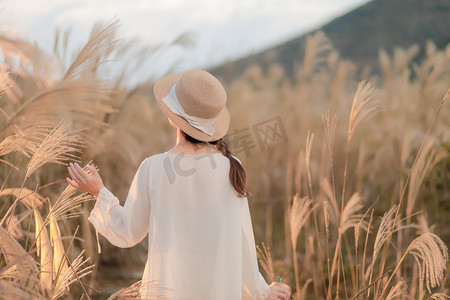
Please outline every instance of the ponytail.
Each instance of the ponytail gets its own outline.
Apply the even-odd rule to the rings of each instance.
[[[239,197],[247,197],[251,194],[246,186],[246,172],[242,165],[237,159],[233,157],[226,142],[222,139],[209,143],[216,145],[217,149],[222,152],[223,155],[227,157],[230,161],[230,171],[229,175],[230,181],[234,188],[237,192]]]
[[[229,175],[230,181],[234,188],[237,192],[239,197],[246,197],[252,195],[246,186],[246,171],[238,160],[232,156],[228,146],[225,141],[221,137],[221,139],[214,141],[208,143],[216,146],[217,150],[221,151],[223,155],[227,157],[230,161],[230,170]],[[198,144],[203,143],[203,141],[198,140],[190,136],[181,130],[181,133],[186,139],[188,141],[194,145],[194,147],[200,145]]]

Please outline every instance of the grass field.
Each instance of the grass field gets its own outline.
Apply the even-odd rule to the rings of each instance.
[[[407,49],[397,49],[391,58],[381,49],[379,59],[382,73],[377,75],[359,70],[349,61],[342,60],[324,34],[318,33],[309,37],[294,79],[286,76],[282,68],[276,65],[264,70],[257,66],[249,67],[242,76],[224,84],[228,94],[228,105],[231,115],[231,128],[226,137],[234,155],[240,158],[247,170],[252,218],[261,261],[260,268],[269,283],[279,277],[294,288],[293,299],[448,299],[448,245],[450,241],[450,110],[450,45],[440,51],[431,43],[427,44],[425,58],[418,64],[410,63],[419,50],[413,45]],[[125,85],[127,76],[139,71],[140,63],[162,54],[167,47],[189,44],[189,37],[183,36],[164,46],[137,51],[139,45],[116,40],[117,21],[95,29],[89,40],[67,67],[64,63],[70,55],[64,46],[68,36],[57,36],[53,54],[42,53],[37,46],[0,34],[0,174],[2,185],[0,191],[0,299],[105,299],[113,292],[138,280],[146,257],[146,240],[132,249],[117,249],[100,236],[102,255],[97,255],[95,232],[87,220],[94,199],[67,186],[65,165],[71,160],[86,164],[93,162],[99,169],[105,184],[121,199],[125,199],[134,172],[145,157],[167,150],[174,144],[175,134],[153,98],[152,89],[155,78],[150,73],[138,86]],[[111,75],[109,60],[120,60],[128,65],[121,74]],[[132,297],[133,291],[121,292],[122,298]]]

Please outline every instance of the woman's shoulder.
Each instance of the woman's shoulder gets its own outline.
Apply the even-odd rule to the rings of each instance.
[[[157,164],[158,161],[163,160],[166,156],[166,152],[162,153],[159,153],[148,156],[141,162],[141,165],[146,165],[150,166],[153,164]]]
[[[144,163],[146,161],[151,162],[149,161],[154,161],[163,160],[168,157],[174,157],[172,156],[178,157],[178,159],[186,157],[200,158],[204,157],[208,157],[212,155],[218,155],[216,156],[223,158],[227,158],[220,152],[212,152],[201,154],[178,153],[177,153],[166,151],[166,152],[154,154],[144,159]],[[243,163],[242,162],[239,158],[234,155],[232,155],[233,158],[237,160],[241,165]]]

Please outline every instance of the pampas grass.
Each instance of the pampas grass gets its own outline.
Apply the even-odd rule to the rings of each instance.
[[[248,155],[236,148],[231,152],[241,159],[248,172],[248,185],[255,192],[250,201],[256,241],[266,240],[271,250],[264,245],[258,250],[261,266],[270,282],[283,273],[283,281],[294,287],[293,299],[442,299],[446,297],[444,272],[449,254],[437,235],[442,228],[427,204],[440,200],[445,194],[439,188],[441,177],[435,171],[435,167],[446,168],[449,142],[447,110],[450,93],[448,85],[450,58],[450,45],[443,51],[428,43],[423,60],[411,67],[417,47],[396,51],[392,57],[380,50],[381,75],[371,75],[362,81],[353,63],[341,59],[322,32],[308,38],[295,78],[288,78],[279,65],[263,70],[256,65],[231,82],[225,82],[232,119],[230,133],[239,128],[252,137],[255,129],[276,116],[281,121],[263,141],[250,139],[251,151]],[[172,45],[190,45],[189,35],[178,37],[172,43],[137,49],[133,42],[121,42],[114,36],[119,22],[114,20],[105,25],[96,27],[87,43],[66,68],[57,59],[44,54],[34,45],[0,35],[0,45],[4,60],[0,61],[0,160],[2,171],[0,244],[2,250],[0,268],[0,295],[6,291],[17,298],[52,299],[67,297],[89,297],[98,287],[102,263],[121,263],[120,270],[127,272],[131,260],[122,260],[125,255],[141,265],[140,256],[146,258],[146,247],[141,245],[132,250],[117,250],[105,243],[102,260],[94,252],[95,238],[87,219],[93,198],[61,183],[67,174],[59,166],[70,160],[84,161],[93,159],[100,168],[106,186],[113,186],[119,199],[125,198],[134,171],[144,157],[167,150],[173,142],[172,129],[152,98],[153,76],[146,68],[144,82],[131,87],[124,84],[130,73],[140,72],[139,68],[160,59],[163,52]],[[122,73],[105,81],[105,60],[126,60],[126,65]],[[139,287],[139,283],[114,294],[115,298],[136,297]],[[82,225],[79,239],[71,231],[79,221]],[[274,130],[283,127],[289,139],[280,138]],[[69,34],[56,38],[56,44],[67,44]],[[92,267],[82,251],[85,247],[97,267]],[[432,189],[432,197],[423,192]]]
[[[270,251],[270,249],[271,248],[267,247],[263,242],[261,247],[257,245],[256,247],[257,251],[257,253],[261,266],[265,272],[271,282],[275,281],[275,273],[273,264],[272,255]]]
[[[393,273],[387,282],[380,296],[381,298],[386,290],[396,271],[404,260],[405,256],[410,253],[414,258],[419,267],[419,298],[423,298],[423,284],[425,283],[429,293],[431,293],[431,288],[440,284],[440,282],[444,276],[444,272],[448,261],[448,249],[441,239],[433,233],[425,233],[412,241],[397,265]]]
[[[430,297],[426,299],[429,300],[445,300],[450,299],[450,296],[447,295],[443,293],[434,293],[434,294],[430,296]]]
[[[371,117],[377,110],[378,100],[376,100],[376,92],[371,86],[371,82],[361,81],[355,93],[352,106],[349,120],[348,133],[348,139],[350,140],[354,134],[359,125],[365,120]]]
[[[83,284],[80,279],[90,274],[92,271],[93,266],[88,264],[89,259],[83,258],[84,250],[71,262],[69,262],[69,267],[62,271],[60,275],[60,280],[57,281],[55,286],[52,292],[52,299],[57,299],[64,295],[63,294],[68,288],[71,285],[76,282]],[[89,294],[84,290],[87,298],[90,299]]]
[[[6,281],[12,286],[30,295],[38,297],[43,296],[40,291],[40,281],[38,275],[38,266],[36,262],[29,253],[27,253],[19,243],[13,238],[0,226],[0,248],[2,252],[2,255],[6,262],[6,266],[2,264],[2,268],[0,271],[0,278],[4,279],[7,278],[12,280]],[[0,282],[5,283],[5,281],[0,281]]]
[[[75,153],[80,151],[83,143],[80,137],[76,135],[77,131],[72,131],[67,123],[61,123],[49,132],[48,134],[33,154],[28,163],[25,178],[26,180],[35,171],[46,163],[63,164],[68,161],[73,160],[77,160]]]
[[[115,48],[117,41],[113,40],[115,32],[116,32],[119,26],[119,20],[116,19],[103,26],[96,25],[93,30],[90,38],[69,67],[63,77],[63,81],[74,79],[81,77],[91,77],[99,65],[102,61],[101,58],[111,53]]]

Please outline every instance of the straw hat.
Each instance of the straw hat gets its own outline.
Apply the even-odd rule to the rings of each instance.
[[[229,127],[230,119],[229,111],[226,107],[227,96],[224,88],[220,82],[211,74],[202,70],[195,69],[188,71],[181,75],[169,75],[158,80],[154,86],[153,93],[158,104],[167,117],[171,120],[183,131],[194,138],[205,142],[218,140],[224,136],[227,132]]]

